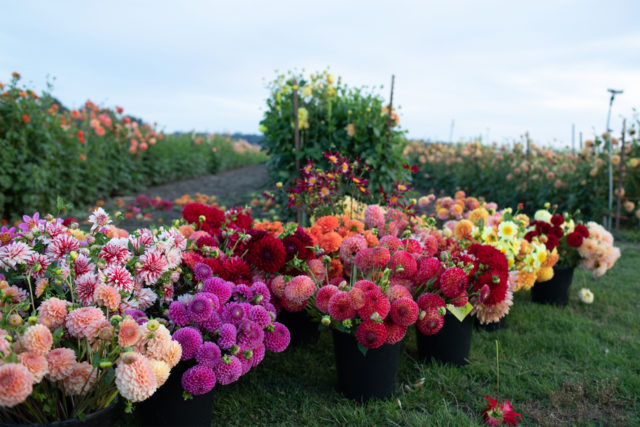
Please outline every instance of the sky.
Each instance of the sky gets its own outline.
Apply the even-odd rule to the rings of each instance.
[[[395,75],[394,105],[399,105],[401,124],[411,138],[449,140],[452,124],[454,141],[482,136],[485,141],[511,142],[528,131],[533,140],[543,145],[570,146],[573,126],[587,139],[605,130],[610,88],[623,89],[613,105],[611,127],[619,132],[623,117],[634,118],[633,108],[640,106],[640,1],[620,1],[459,1],[240,1],[34,1],[4,2],[0,32],[0,81],[7,83],[13,70],[20,72],[26,82],[40,91],[55,76],[53,94],[69,107],[78,108],[87,98],[105,106],[123,105],[125,112],[157,124],[165,130],[257,133],[268,93],[265,84],[276,76],[274,70],[306,69],[307,73],[328,68],[351,86],[385,86],[379,91],[387,100],[391,74]]]

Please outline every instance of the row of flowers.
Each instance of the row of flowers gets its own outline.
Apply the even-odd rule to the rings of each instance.
[[[471,193],[480,194],[503,205],[515,207],[518,202],[526,201],[525,208],[528,213],[546,202],[559,205],[562,210],[573,211],[581,209],[586,218],[599,219],[606,215],[617,213],[608,210],[609,179],[608,175],[609,159],[609,145],[611,145],[615,197],[621,200],[621,221],[635,225],[640,218],[640,210],[637,204],[640,193],[640,182],[637,177],[640,166],[640,142],[637,131],[638,121],[634,121],[624,136],[615,137],[607,133],[585,142],[585,146],[578,150],[544,148],[536,146],[529,137],[509,145],[470,143],[425,143],[421,141],[411,142],[405,149],[405,155],[418,166],[420,172],[413,177],[416,185],[450,194],[459,189],[463,189]]]

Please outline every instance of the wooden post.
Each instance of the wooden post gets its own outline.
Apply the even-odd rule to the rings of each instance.
[[[395,75],[392,75],[391,85],[390,100],[388,110],[387,131],[388,131],[387,138],[388,145],[390,148],[391,132],[391,123],[392,119],[393,103],[393,97],[394,87]]]
[[[295,160],[295,179],[297,180],[299,176],[300,170],[300,161],[299,157],[300,149],[299,121],[298,116],[298,98],[297,81],[295,78],[293,81],[293,104],[294,126],[294,138]],[[297,223],[302,225],[302,207],[299,205],[297,205],[296,212],[296,219]]]
[[[622,135],[621,142],[621,149],[619,169],[618,190],[617,198],[616,217],[616,227],[615,225],[616,232],[619,232],[620,224],[622,190],[624,183],[624,168],[625,146],[626,124],[626,118],[623,121]]]

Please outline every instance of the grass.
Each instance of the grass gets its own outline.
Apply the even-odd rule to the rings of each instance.
[[[509,400],[523,417],[521,425],[640,425],[640,358],[640,334],[637,326],[640,322],[640,288],[635,267],[640,261],[640,248],[624,244],[622,259],[603,279],[593,281],[586,271],[577,271],[572,285],[569,305],[566,309],[530,303],[529,291],[517,294],[505,328],[495,332],[474,330],[469,365],[463,368],[415,362],[416,348],[414,331],[410,331],[401,363],[396,394],[391,399],[363,404],[343,398],[336,390],[337,382],[331,334],[325,332],[315,344],[291,348],[280,354],[269,354],[261,365],[232,385],[217,387],[212,395],[215,400],[214,423],[229,425],[275,424],[280,425],[304,424],[309,425],[482,425],[480,414],[485,405],[484,394]],[[587,306],[578,300],[577,293],[585,285],[595,293],[595,302]],[[495,340],[500,342],[500,392],[497,391]],[[426,380],[421,387],[411,387],[420,377]]]

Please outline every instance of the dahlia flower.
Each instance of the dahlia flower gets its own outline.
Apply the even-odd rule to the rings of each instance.
[[[7,363],[0,366],[0,384],[3,384],[0,388],[0,407],[13,407],[23,402],[31,393],[33,389],[33,382],[34,378],[27,368],[21,364],[17,363]]]
[[[156,390],[158,386],[155,372],[150,361],[139,353],[131,352],[123,354],[115,370],[115,383],[121,395],[126,399],[132,402],[139,402],[144,400],[151,396]]]

